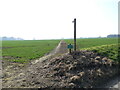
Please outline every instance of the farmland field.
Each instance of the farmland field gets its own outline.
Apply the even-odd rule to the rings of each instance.
[[[34,40],[36,41],[32,40],[28,40],[26,41],[3,41],[2,44],[2,53],[3,59],[12,61],[17,62],[26,62],[26,61],[35,59],[43,56],[44,54],[49,53],[49,51],[53,50],[57,45],[59,42],[59,40],[39,40],[41,41]]]
[[[116,38],[92,38],[90,39],[77,39],[77,45],[79,49],[86,48],[94,47],[97,46],[106,45],[113,44],[117,44],[118,43],[118,39]],[[71,43],[71,41],[73,45],[73,40],[64,40],[68,43]]]
[[[115,61],[116,61],[120,62],[120,54],[119,56],[120,50],[120,45],[117,38],[99,38],[95,39],[80,39],[76,40],[79,41],[77,43],[77,47],[82,50],[89,50],[94,52],[97,53],[102,56],[107,57]],[[66,42],[70,42],[70,40],[66,40]]]
[[[27,62],[27,61],[36,59],[41,57],[47,53],[48,53],[56,47],[60,41],[61,40],[24,40],[22,41],[2,41],[2,52],[3,60],[7,60],[17,62]],[[117,44],[118,43],[118,39],[116,38],[97,38],[95,39],[77,39],[77,48],[81,49],[86,48],[88,48],[104,45]],[[69,43],[73,44],[73,40],[67,39],[63,40],[68,43],[69,45]],[[116,48],[115,50],[117,50]]]

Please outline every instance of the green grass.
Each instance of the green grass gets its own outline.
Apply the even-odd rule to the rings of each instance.
[[[115,61],[116,61],[120,62],[120,55],[119,57],[120,49],[120,44],[111,44],[109,45],[103,45],[89,48],[85,48],[82,50],[89,50],[94,52],[97,53],[102,56],[107,57]]]
[[[22,63],[27,62],[31,60],[33,60],[41,57],[47,53],[48,53],[56,47],[60,41],[61,40],[25,40],[23,41],[2,41],[2,52],[3,60],[8,60],[14,62],[18,62]],[[78,48],[82,49],[84,48],[88,48],[104,45],[116,44],[118,43],[118,39],[116,38],[98,38],[94,39],[77,39],[77,44]],[[73,40],[67,39],[64,40],[69,44],[69,43],[73,44]]]

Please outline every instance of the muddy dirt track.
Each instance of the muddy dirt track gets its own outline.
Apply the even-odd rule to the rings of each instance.
[[[105,57],[99,56],[96,54],[92,52],[88,51],[80,51],[76,53],[73,52],[71,55],[67,53],[67,44],[63,41],[61,41],[55,50],[54,50],[50,53],[47,55],[26,65],[22,64],[12,63],[7,62],[3,62],[3,88],[51,88],[49,87],[56,88],[66,88],[64,87],[71,88],[80,88],[82,87],[91,88],[100,87],[98,86],[100,79],[101,81],[103,77],[103,82],[105,78],[107,79],[112,78],[112,75],[114,75],[117,73],[116,71],[118,68],[116,63]],[[113,81],[109,80],[110,81],[109,84],[105,81],[106,83],[103,83],[105,84],[100,86],[102,86],[102,88],[107,87],[116,87],[118,79],[114,78],[114,80]],[[103,62],[104,59],[107,62]],[[92,67],[88,65],[92,65],[94,67]],[[81,82],[81,84],[79,83],[77,82]],[[104,85],[106,84],[106,86],[104,86]]]

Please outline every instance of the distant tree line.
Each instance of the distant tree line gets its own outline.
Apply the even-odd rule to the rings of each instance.
[[[106,38],[113,38],[120,37],[120,34],[111,34],[106,36],[108,37]]]
[[[24,40],[22,38],[18,38],[12,37],[1,37],[2,40]]]

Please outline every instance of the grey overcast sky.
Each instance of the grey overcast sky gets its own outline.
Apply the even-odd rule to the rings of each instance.
[[[73,38],[73,24],[72,22],[75,17],[77,21],[77,38],[82,37],[91,37],[106,36],[109,34],[117,34],[118,32],[118,1],[120,0],[0,0],[0,29],[1,31],[0,36],[16,37],[20,37],[24,39],[28,39],[29,40],[34,38],[37,39],[54,39],[69,38]]]

